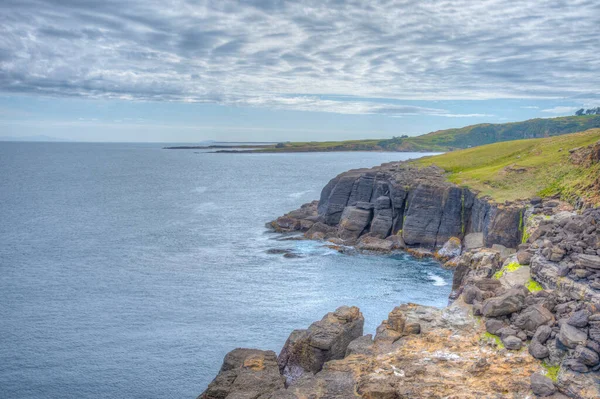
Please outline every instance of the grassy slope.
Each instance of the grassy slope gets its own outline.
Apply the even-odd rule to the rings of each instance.
[[[436,156],[422,158],[412,162],[423,166],[435,164],[448,172],[448,177],[452,182],[478,190],[484,195],[489,195],[498,202],[529,198],[538,195],[546,196],[560,194],[564,199],[573,200],[577,197],[587,198],[593,204],[600,205],[597,192],[588,188],[600,175],[600,164],[596,164],[591,167],[580,167],[570,162],[570,149],[587,146],[600,140],[600,129],[592,129],[583,132],[541,139],[530,139],[498,143],[456,151]]]
[[[456,129],[448,129],[406,139],[391,139],[380,142],[380,146],[406,150],[421,150],[425,148],[431,150],[447,151],[472,147],[498,142],[523,139],[548,137],[587,130],[593,128],[600,128],[600,116],[595,115],[575,116],[541,119],[533,119],[521,122],[498,124],[479,124]]]
[[[500,124],[479,124],[456,129],[450,129],[433,132],[420,136],[405,138],[358,140],[320,142],[295,142],[283,143],[283,147],[269,146],[252,152],[295,152],[340,151],[406,151],[443,152],[472,147],[503,141],[554,136],[586,130],[592,128],[600,128],[600,115],[588,115],[541,119],[536,119],[520,122]]]

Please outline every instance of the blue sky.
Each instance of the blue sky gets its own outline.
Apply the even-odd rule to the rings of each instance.
[[[356,1],[210,0],[5,0],[0,3],[0,136],[44,135],[79,141],[132,141],[193,142],[205,140],[262,141],[348,139],[416,135],[439,129],[485,122],[495,123],[572,114],[579,108],[600,106],[600,56],[597,39],[600,35],[600,2],[581,0],[543,0],[512,2],[496,0],[447,0],[420,2],[401,0]]]

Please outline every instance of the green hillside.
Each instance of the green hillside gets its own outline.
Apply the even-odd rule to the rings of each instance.
[[[600,142],[600,129],[592,129],[584,132],[540,139],[529,139],[497,143],[447,153],[441,155],[422,158],[411,162],[422,166],[436,165],[448,172],[448,178],[454,183],[475,189],[499,202],[530,198],[536,195],[544,196],[559,195],[564,199],[571,201],[581,198],[594,205],[600,205],[600,162],[592,160],[590,145]],[[600,144],[595,147],[596,151],[600,151]]]
[[[252,146],[253,145],[238,146],[245,152],[322,152],[345,151],[387,151],[410,152],[445,152],[499,142],[523,139],[550,137],[596,128],[600,128],[600,115],[584,115],[541,119],[543,118],[533,119],[521,122],[498,124],[480,124],[459,128],[442,130],[414,137],[395,137],[391,139],[375,139],[317,142],[288,142],[270,145]],[[240,151],[221,150],[217,152],[238,152]]]
[[[388,140],[382,140],[379,144],[383,149],[409,151],[448,151],[472,147],[499,142],[523,139],[548,137],[587,130],[594,128],[600,128],[600,115],[585,115],[583,116],[573,116],[543,119],[533,119],[521,122],[498,124],[479,124],[456,129],[446,129],[411,138],[396,138]]]

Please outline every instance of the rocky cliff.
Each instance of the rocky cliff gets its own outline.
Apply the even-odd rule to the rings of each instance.
[[[375,337],[362,334],[363,316],[356,307],[341,307],[306,329],[292,332],[279,355],[266,351],[237,349],[228,354],[218,375],[199,399],[249,399],[360,398],[371,399],[429,398],[514,398],[541,397],[590,399],[600,397],[600,209],[575,210],[571,205],[552,198],[498,204],[467,189],[447,182],[441,170],[435,167],[419,168],[403,163],[390,163],[374,168],[349,171],[331,180],[323,190],[319,199],[268,224],[279,232],[303,231],[306,238],[326,240],[337,246],[353,245],[359,250],[387,252],[404,248],[416,254],[433,253],[455,272],[450,305],[442,310],[408,303],[395,307],[378,328]]]
[[[323,189],[318,203],[309,204],[272,222],[270,226],[281,232],[297,230],[307,231],[307,238],[339,239],[342,244],[356,244],[361,236],[383,239],[396,235],[409,247],[440,248],[453,236],[462,240],[466,235],[475,234],[474,239],[482,240],[482,245],[491,246],[495,244],[513,248],[520,243],[525,205],[518,203],[497,204],[464,187],[459,187],[446,181],[442,170],[434,166],[421,168],[402,162],[384,164],[370,169],[353,170],[341,174],[330,181]]]

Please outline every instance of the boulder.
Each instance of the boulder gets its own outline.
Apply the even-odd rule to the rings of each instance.
[[[480,302],[482,301],[483,297],[483,293],[480,289],[473,285],[468,285],[464,288],[463,293],[463,299],[465,303],[472,305],[475,301]]]
[[[520,251],[518,252],[517,253],[517,260],[519,264],[524,265],[529,265],[531,261],[532,255],[529,251]]]
[[[276,354],[271,351],[237,348],[226,355],[222,366],[218,375],[209,385],[205,392],[200,395],[197,399],[218,399],[251,398],[265,397],[276,390],[284,388],[284,378],[279,371]]]
[[[496,335],[498,335],[500,330],[507,326],[506,325],[503,321],[496,319],[487,319],[485,323],[486,331],[491,334]]]
[[[561,344],[568,348],[573,349],[577,347],[577,345],[585,345],[587,340],[587,335],[586,331],[581,330],[574,327],[565,322],[562,322],[560,328],[560,330],[557,337]]]
[[[533,340],[535,340],[542,344],[544,344],[550,337],[552,332],[552,328],[546,325],[541,325],[536,331],[533,337]]]
[[[451,237],[443,246],[441,249],[437,251],[437,256],[441,258],[448,259],[453,258],[461,254],[461,240],[456,237]]]
[[[335,311],[324,316],[322,320],[315,322],[306,330],[294,330],[287,340],[278,358],[279,367],[282,373],[287,377],[288,383],[296,379],[306,371],[314,373],[320,371],[324,363],[330,360],[341,359],[345,356],[348,345],[363,334],[364,317],[357,307],[342,306]]]
[[[370,236],[364,236],[359,239],[359,241],[356,246],[355,246],[357,250],[367,251],[382,252],[390,252],[392,249],[394,244],[392,241],[378,238]]]
[[[517,337],[512,335],[501,339],[506,348],[510,350],[518,350],[520,349],[522,345],[522,340]]]
[[[588,324],[590,313],[587,309],[583,309],[573,313],[569,319],[567,321],[568,324],[575,327],[582,328],[587,326]]]
[[[469,233],[471,234],[467,234],[464,238],[464,243],[463,241],[465,251],[470,251],[474,249],[480,248],[484,246],[484,237],[483,233]]]
[[[587,366],[595,366],[600,362],[600,358],[598,354],[594,351],[588,348],[581,345],[577,345],[574,354],[574,359],[583,364]]]
[[[529,345],[528,350],[531,355],[535,358],[538,359],[542,359],[547,358],[550,354],[549,349],[545,346],[536,340],[532,340]]]
[[[535,333],[538,328],[543,325],[550,325],[554,324],[555,319],[552,313],[542,305],[536,304],[537,305],[530,306],[525,309],[518,315],[514,321],[514,325],[523,330],[531,336]]]
[[[518,287],[509,290],[502,295],[488,299],[483,302],[482,313],[485,317],[496,317],[508,315],[520,311],[523,307],[525,302],[525,298],[527,294],[525,287]]]
[[[392,245],[391,249],[394,250],[401,250],[406,249],[406,245],[400,235],[393,235],[386,238],[387,241],[391,241]]]
[[[530,380],[531,384],[531,388],[534,394],[541,397],[546,397],[552,395],[556,392],[556,388],[553,382],[550,378],[537,373],[531,374]]]

